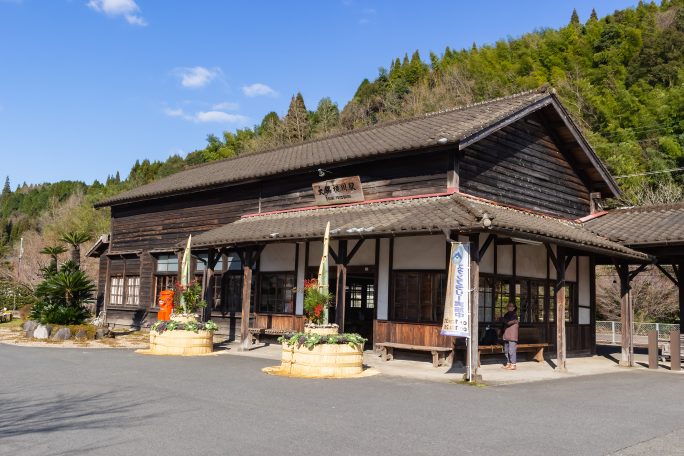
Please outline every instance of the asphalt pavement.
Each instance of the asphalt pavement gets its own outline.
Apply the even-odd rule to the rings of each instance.
[[[684,376],[662,371],[628,370],[607,374],[495,387],[483,387],[423,381],[382,375],[348,380],[307,380],[268,376],[260,369],[273,364],[273,360],[229,355],[187,358],[144,356],[128,350],[18,347],[0,344],[0,455],[302,455],[543,455],[684,454]]]

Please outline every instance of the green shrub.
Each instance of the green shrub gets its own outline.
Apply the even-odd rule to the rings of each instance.
[[[45,324],[74,325],[82,324],[91,315],[84,305],[93,300],[95,286],[90,279],[71,262],[66,262],[58,270],[46,269],[44,273],[44,280],[38,286],[36,290],[36,296],[38,300],[33,306],[30,313],[30,318]]]
[[[35,297],[31,289],[27,285],[9,280],[0,279],[0,308],[14,309],[16,304],[16,309],[20,309],[35,302]]]

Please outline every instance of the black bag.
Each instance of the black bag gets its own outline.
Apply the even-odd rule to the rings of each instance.
[[[496,329],[488,325],[485,330],[484,334],[479,344],[485,346],[490,345],[496,345],[498,342],[498,334]]]

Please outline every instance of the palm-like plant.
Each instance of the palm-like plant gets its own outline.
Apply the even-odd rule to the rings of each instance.
[[[70,245],[71,247],[71,261],[78,267],[80,267],[80,245],[90,240],[91,236],[85,232],[79,231],[71,231],[63,234],[60,240]]]
[[[66,248],[60,245],[53,246],[47,246],[43,248],[39,253],[47,255],[51,257],[51,263],[50,267],[55,270],[57,269],[58,255],[66,252],[67,250]]]
[[[95,290],[95,286],[85,273],[79,270],[73,262],[69,261],[60,266],[59,271],[55,271],[47,276],[44,281],[40,283],[36,289],[36,296],[40,299],[33,307],[31,313],[31,319],[38,320],[43,323],[62,324],[80,324],[90,315],[84,305],[92,301]]]
[[[42,297],[48,297],[54,302],[59,302],[69,306],[76,306],[92,300],[95,288],[93,284],[83,272],[79,270],[65,270],[63,269],[39,285],[37,290],[37,294]]]

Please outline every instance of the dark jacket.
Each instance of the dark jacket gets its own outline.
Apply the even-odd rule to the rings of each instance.
[[[517,315],[515,311],[509,311],[504,315],[503,319],[504,323],[504,327],[503,340],[517,342],[518,340],[519,327],[519,323]]]

